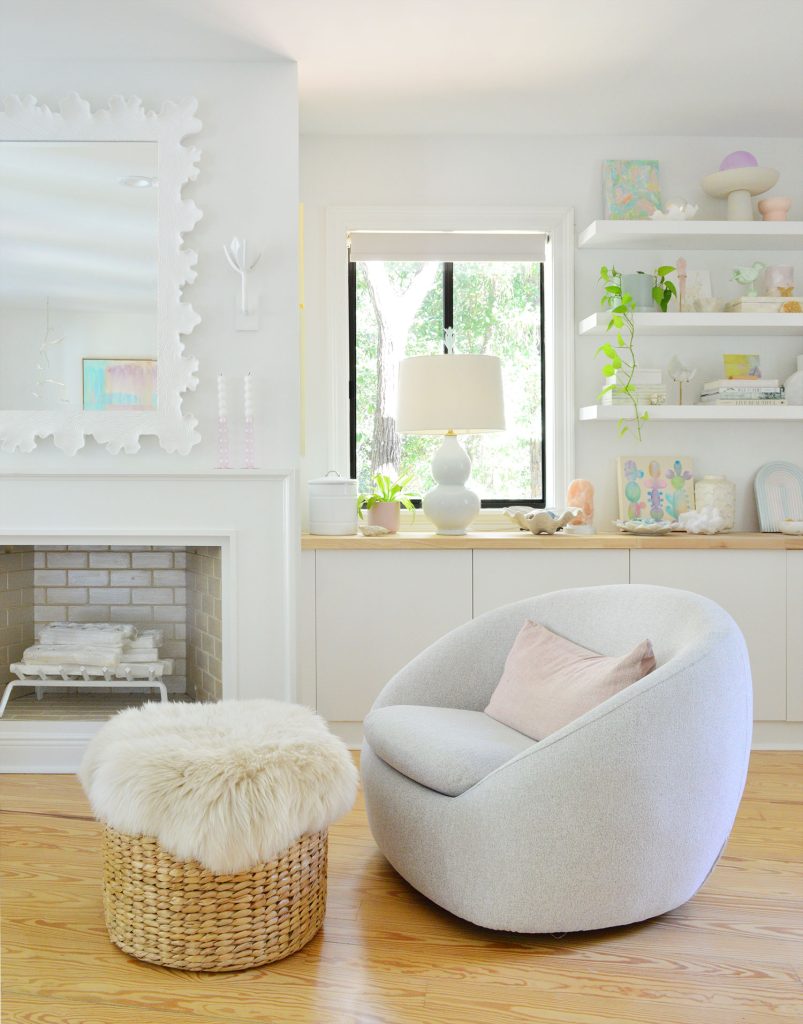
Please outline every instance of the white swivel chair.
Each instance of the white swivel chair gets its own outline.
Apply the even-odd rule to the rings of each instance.
[[[652,586],[622,585],[560,591],[500,608],[456,629],[423,652],[386,685],[366,720],[362,770],[369,822],[378,845],[393,867],[417,890],[453,914],[488,928],[537,933],[598,929],[647,919],[678,907],[695,894],[714,866],[731,830],[745,782],[751,739],[752,713],[751,674],[743,636],[731,617],[713,602],[688,592]],[[518,631],[529,618],[583,646],[608,655],[624,654],[646,637],[653,641],[658,665],[652,673],[539,743],[483,715]]]

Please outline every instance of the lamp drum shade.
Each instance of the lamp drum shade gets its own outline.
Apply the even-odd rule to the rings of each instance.
[[[398,400],[396,427],[399,433],[416,434],[479,433],[505,430],[501,362],[496,356],[444,354],[439,355],[410,357],[402,360],[399,365]]]

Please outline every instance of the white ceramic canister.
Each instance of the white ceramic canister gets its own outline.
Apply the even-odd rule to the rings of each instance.
[[[316,535],[335,536],[347,536],[357,534],[357,480],[342,477],[331,469],[326,476],[308,481],[309,507],[309,532]]]
[[[735,484],[723,476],[709,475],[697,480],[695,484],[695,505],[698,510],[710,505],[718,510],[724,519],[723,530],[730,530],[734,528],[735,522]]]

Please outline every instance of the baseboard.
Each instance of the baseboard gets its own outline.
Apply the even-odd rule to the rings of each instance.
[[[757,750],[803,750],[803,722],[754,722],[753,730],[752,749]]]
[[[9,721],[0,723],[0,773],[46,773],[59,774],[76,772],[88,742],[101,726],[103,722],[54,722]]]
[[[73,773],[77,771],[87,744],[103,723],[99,722],[41,722],[9,721],[0,723],[0,773]],[[803,722],[755,722],[753,733],[752,750],[803,750]],[[328,723],[333,732],[341,738],[350,749],[360,749],[363,738],[362,722],[333,722]]]
[[[335,733],[346,745],[349,749],[358,750],[361,748],[363,740],[363,726],[362,722],[339,721],[328,721],[328,725],[331,731]]]

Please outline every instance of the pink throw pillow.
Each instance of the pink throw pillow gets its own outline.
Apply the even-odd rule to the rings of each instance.
[[[536,740],[543,739],[648,674],[655,668],[656,662],[651,642],[645,639],[626,655],[619,657],[601,656],[558,635],[543,626],[529,620],[521,629],[507,658],[502,676],[484,712],[490,717]]]

